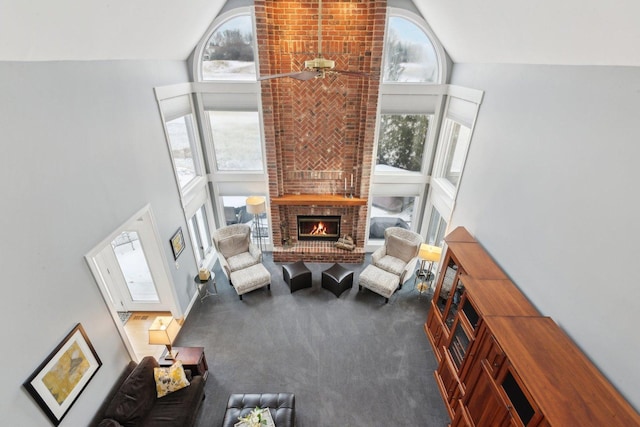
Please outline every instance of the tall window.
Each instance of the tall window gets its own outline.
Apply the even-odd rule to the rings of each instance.
[[[463,169],[471,134],[470,128],[454,120],[447,118],[444,123],[441,139],[443,146],[442,156],[436,172],[436,177],[445,180],[447,185],[451,187],[454,194],[457,189]]]
[[[251,15],[244,15],[235,17],[225,22],[216,29],[205,45],[201,60],[202,74],[203,80],[256,80],[256,72],[253,45],[253,32]]]
[[[450,134],[448,147],[443,172],[443,177],[449,181],[453,186],[457,186],[459,182],[463,167],[468,143],[469,143],[471,130],[467,127],[462,125],[459,123],[451,121],[449,130]]]
[[[203,265],[205,259],[212,250],[212,243],[206,211],[206,208],[203,204],[188,221],[188,228],[196,256],[196,260],[199,266]]]
[[[442,247],[444,242],[444,233],[446,232],[447,224],[440,214],[436,208],[432,208],[429,222],[427,231],[426,244]]]
[[[184,189],[198,174],[194,157],[197,142],[192,113],[166,122],[167,131],[169,139],[169,143],[173,160],[174,166],[180,187]]]
[[[259,115],[257,111],[244,112],[240,111],[208,111],[217,166],[217,171],[263,171],[262,150],[259,122]]]
[[[391,16],[388,23],[385,49],[383,83],[398,82],[410,82],[439,83],[439,73],[438,60],[434,46],[429,38],[422,29],[412,22],[405,18],[396,16]]]
[[[384,231],[390,227],[398,227],[406,229],[412,229],[412,224],[417,197],[403,196],[378,196],[372,198],[372,203],[370,211],[369,239],[384,239]]]
[[[419,172],[422,168],[423,158],[429,122],[429,116],[425,114],[384,114],[381,116],[376,167],[375,172],[392,171],[404,171]]]

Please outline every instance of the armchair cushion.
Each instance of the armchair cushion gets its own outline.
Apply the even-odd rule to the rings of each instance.
[[[405,263],[405,264],[413,259],[417,254],[416,247],[416,243],[394,235],[388,235],[386,241],[386,249],[387,255],[391,255]],[[419,242],[417,246],[419,250]]]
[[[249,252],[244,252],[226,259],[229,266],[230,272],[234,272],[251,266],[260,262]]]
[[[395,257],[390,255],[385,255],[376,262],[375,265],[380,268],[384,270],[397,275],[400,276],[403,272],[407,263],[401,259]]]
[[[249,241],[248,236],[240,234],[236,234],[222,239],[218,242],[218,246],[219,250],[226,258],[230,258],[241,253],[248,252],[249,248]]]

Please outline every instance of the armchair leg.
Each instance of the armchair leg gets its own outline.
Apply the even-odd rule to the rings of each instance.
[[[386,305],[389,301],[389,298],[385,298],[385,303]]]
[[[362,291],[362,286],[360,285],[358,285],[359,291]]]
[[[240,296],[239,294],[239,299],[242,300],[243,299],[241,294]]]

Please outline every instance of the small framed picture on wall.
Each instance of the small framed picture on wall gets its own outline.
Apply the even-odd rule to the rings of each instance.
[[[181,226],[174,234],[171,238],[170,242],[174,257],[176,261],[184,249],[185,245]]]

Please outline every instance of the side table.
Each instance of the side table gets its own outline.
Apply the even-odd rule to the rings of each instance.
[[[208,374],[208,366],[204,352],[204,347],[173,347],[172,349],[173,353],[177,355],[176,359],[182,362],[183,367],[190,370],[197,375],[201,375],[206,382]],[[166,349],[158,361],[160,367],[169,367],[176,361],[172,359],[166,359],[165,357],[167,353]]]
[[[418,292],[420,297],[424,293],[431,289],[431,284],[434,278],[434,274],[428,270],[418,269],[415,273],[414,284],[415,288]]]
[[[197,274],[194,279],[194,283],[196,287],[201,303],[205,299],[210,296],[217,295],[217,287],[215,279],[215,274],[212,272],[210,272],[210,278],[207,280],[201,280]],[[214,290],[215,292],[211,293],[209,290],[209,284],[213,284]]]

